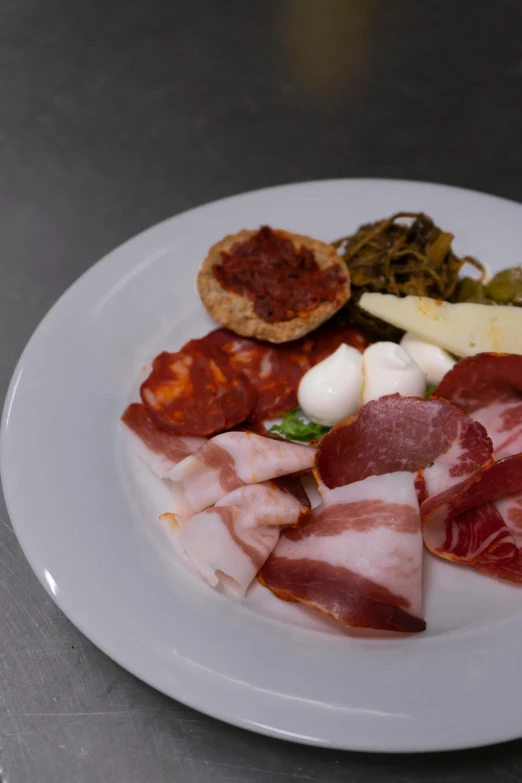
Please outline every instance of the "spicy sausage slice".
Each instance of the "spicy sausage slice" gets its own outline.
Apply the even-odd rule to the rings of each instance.
[[[253,426],[257,422],[284,414],[296,407],[298,403],[297,394],[299,383],[306,371],[332,353],[344,342],[363,352],[369,343],[363,332],[356,327],[344,327],[328,323],[301,339],[279,345],[253,339],[246,339],[225,328],[215,330],[202,339],[207,343],[218,347],[229,359],[235,370],[244,374],[257,393],[256,404],[249,418],[249,424]]]
[[[232,427],[246,419],[255,405],[256,395],[246,377],[235,370],[230,361],[218,348],[200,340],[192,340],[179,352],[173,353],[163,352],[153,360],[151,373],[141,386],[141,397],[151,417],[161,428],[179,435],[190,436],[208,436]]]

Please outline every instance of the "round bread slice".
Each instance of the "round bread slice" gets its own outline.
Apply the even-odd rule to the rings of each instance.
[[[280,343],[300,338],[315,329],[334,315],[350,298],[349,272],[344,262],[331,245],[312,238],[278,229],[272,229],[278,236],[291,241],[297,250],[304,246],[311,251],[318,266],[322,270],[337,266],[345,279],[339,286],[339,291],[334,300],[321,302],[311,311],[286,321],[268,322],[258,316],[254,311],[255,302],[246,296],[225,289],[214,275],[213,267],[222,263],[222,252],[229,252],[234,245],[248,240],[259,231],[245,229],[235,234],[228,235],[211,247],[201,266],[197,279],[197,290],[207,311],[218,322],[240,335]]]

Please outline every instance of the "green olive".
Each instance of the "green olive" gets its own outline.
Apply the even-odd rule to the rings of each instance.
[[[479,303],[483,302],[486,297],[484,287],[481,281],[467,277],[460,280],[455,291],[454,300],[457,302],[472,302]]]
[[[522,304],[522,267],[516,267],[504,270],[495,275],[486,287],[486,295],[499,304],[514,304],[518,305]]]

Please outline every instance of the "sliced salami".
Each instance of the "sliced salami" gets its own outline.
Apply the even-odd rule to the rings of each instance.
[[[246,376],[257,393],[257,400],[249,419],[257,422],[284,414],[297,406],[297,392],[300,381],[306,371],[332,353],[344,342],[363,352],[369,343],[363,332],[356,327],[344,327],[325,324],[310,334],[298,340],[277,345],[252,339],[241,338],[226,328],[218,329],[208,335],[203,340],[220,348],[229,358],[234,368]]]
[[[243,421],[250,413],[255,405],[256,395],[245,376],[237,371],[223,353],[216,347],[202,340],[191,340],[179,353],[164,352],[154,359],[151,373],[141,387],[141,396],[149,414],[159,427],[175,434],[183,436],[206,436],[225,430]]]

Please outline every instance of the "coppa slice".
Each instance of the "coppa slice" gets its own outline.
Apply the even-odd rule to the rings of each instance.
[[[522,418],[522,355],[484,353],[461,361],[444,378],[434,394],[448,399],[486,427],[494,445],[493,457],[497,460],[469,489],[441,505],[429,499],[423,505],[425,544],[437,555],[452,560],[467,563],[500,578],[522,583],[522,574],[520,500],[522,496]]]
[[[310,503],[299,479],[287,477],[264,483],[243,486],[224,496],[212,507],[200,512],[192,517],[180,535],[178,540],[193,564],[211,586],[217,587],[219,583],[225,583],[235,591],[244,594],[249,585],[276,545],[282,526],[296,526],[300,518],[310,510]]]
[[[312,467],[316,449],[283,441],[278,441],[249,432],[231,432],[221,434],[211,439],[193,454],[175,466],[168,476],[174,483],[174,514],[196,513],[214,504],[225,495],[246,484],[253,484],[308,470]]]
[[[198,449],[206,440],[205,438],[193,437],[183,437],[161,430],[148,415],[144,405],[136,402],[128,406],[121,419],[131,435],[134,448],[143,461],[160,478],[164,478],[169,471],[178,463]]]
[[[522,490],[522,455],[515,455],[498,461],[485,470],[478,473],[475,478],[449,491],[427,499],[421,506],[424,540],[428,549],[440,557],[472,566],[509,581],[522,581],[522,562],[519,549],[521,541],[519,522],[520,501]]]
[[[283,531],[275,550],[260,571],[259,580],[281,599],[301,602],[319,610],[350,626],[404,632],[421,632],[427,627],[422,617],[422,538],[418,503],[412,473],[399,472],[369,478],[326,492],[322,504],[300,522],[297,528]]]
[[[519,550],[522,548],[522,455],[517,455],[508,459],[513,462],[516,461],[519,463],[519,472],[518,476],[517,487],[512,493],[500,498],[495,501],[495,505],[510,531]]]
[[[485,426],[493,442],[495,460],[522,452],[522,355],[483,353],[459,362],[452,370],[447,373],[435,391],[435,395],[451,401],[474,419]]]
[[[202,340],[193,340],[186,344],[181,352],[173,353],[164,352],[154,359],[151,373],[141,386],[141,396],[149,414],[159,427],[175,434],[185,436],[205,436],[230,428],[246,419],[254,406],[256,395],[245,376],[235,370],[221,350]]]
[[[245,374],[257,394],[257,400],[248,420],[258,422],[268,418],[283,415],[297,406],[297,392],[300,381],[306,371],[332,353],[343,343],[355,347],[362,353],[370,343],[362,331],[356,327],[344,327],[329,323],[323,325],[310,334],[298,340],[278,345],[256,340],[242,338],[226,328],[214,330],[202,340],[218,347],[226,354],[235,370]]]
[[[330,489],[364,479],[369,476],[401,471],[417,472],[422,470],[428,494],[432,495],[459,483],[472,476],[491,460],[492,444],[483,426],[472,420],[455,406],[443,400],[390,395],[364,405],[356,416],[332,429],[320,442],[317,452],[315,468],[318,479]]]

